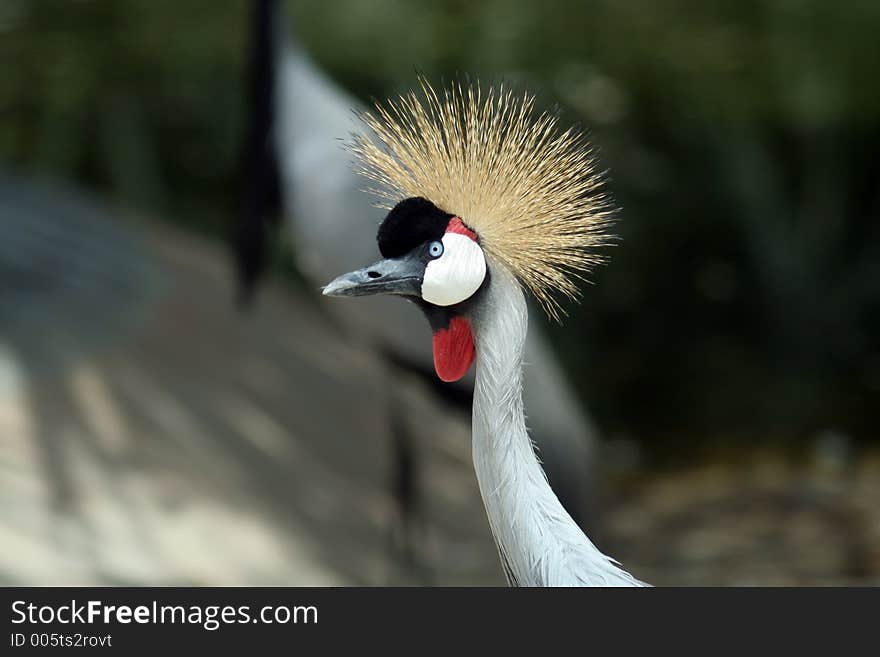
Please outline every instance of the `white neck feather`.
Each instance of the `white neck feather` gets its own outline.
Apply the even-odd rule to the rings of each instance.
[[[512,275],[497,262],[490,262],[492,280],[472,318],[476,350],[476,378],[473,409],[473,459],[479,486],[489,520],[509,582],[522,586],[637,586],[643,584],[618,567],[614,561],[600,552],[584,534],[565,510],[552,490],[536,457],[526,428],[522,397],[522,357],[527,328],[527,309],[521,288]]]

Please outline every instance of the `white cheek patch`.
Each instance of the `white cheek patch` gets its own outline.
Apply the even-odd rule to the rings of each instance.
[[[473,295],[483,282],[486,272],[486,264],[484,255],[480,246],[466,235],[448,231],[442,238],[444,249],[443,255],[427,264],[421,289],[424,300],[439,306],[450,306],[461,302]]]

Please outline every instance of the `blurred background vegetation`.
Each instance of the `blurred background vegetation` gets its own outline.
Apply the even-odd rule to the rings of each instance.
[[[590,129],[620,208],[619,244],[563,327],[550,327],[566,364],[606,435],[639,442],[655,458],[668,459],[745,440],[796,448],[829,431],[861,440],[876,440],[876,407],[880,389],[880,48],[880,4],[874,0],[787,0],[690,2],[389,0],[303,0],[285,4],[291,25],[314,58],[338,81],[364,100],[407,88],[419,70],[434,78],[465,72],[487,80],[506,79],[537,92],[544,107],[560,106],[564,123],[580,122]],[[203,233],[225,239],[238,208],[246,99],[244,95],[250,3],[158,0],[4,0],[0,5],[0,164],[71,180]]]

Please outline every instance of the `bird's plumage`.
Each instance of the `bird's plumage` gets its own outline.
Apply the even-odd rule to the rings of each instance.
[[[521,288],[502,264],[490,263],[494,273],[492,282],[472,317],[476,346],[476,383],[474,396],[472,449],[475,470],[488,518],[508,582],[520,586],[644,586],[592,543],[567,513],[550,487],[534,453],[527,431],[522,399],[522,361],[527,328],[527,310]]]
[[[533,293],[550,316],[558,319],[563,312],[559,297],[578,297],[577,281],[602,259],[593,249],[608,242],[607,229],[613,214],[593,153],[583,133],[575,129],[560,130],[555,115],[535,112],[533,95],[518,95],[506,87],[482,89],[479,83],[464,85],[458,83],[439,93],[423,78],[420,93],[410,92],[361,115],[368,133],[356,136],[352,147],[359,159],[359,172],[379,185],[371,190],[391,205],[407,197],[424,197],[445,211],[458,216],[479,234],[481,246],[512,272]]]
[[[339,277],[325,287],[325,294],[361,295],[383,290],[395,295],[404,290],[424,308],[429,319],[438,312],[465,325],[465,344],[476,356],[472,448],[475,471],[493,536],[509,583],[527,586],[643,586],[602,552],[582,532],[552,490],[538,460],[526,426],[522,385],[528,319],[521,284],[530,289],[553,318],[562,312],[559,296],[577,297],[577,281],[600,259],[593,248],[606,243],[611,211],[589,147],[580,131],[559,131],[555,116],[533,113],[534,98],[502,89],[482,92],[479,85],[455,85],[440,95],[423,79],[420,96],[412,92],[363,115],[370,134],[356,137],[353,147],[360,160],[360,172],[381,185],[376,192],[393,206],[378,235],[386,260]],[[445,224],[445,233],[460,226],[471,235],[466,245],[477,250],[489,273],[481,285],[449,303],[426,296],[426,277],[433,263],[443,263],[461,242],[437,250],[437,261],[424,260],[425,248],[438,244],[432,226]],[[417,292],[402,281],[420,281]],[[432,327],[444,336],[449,329]],[[449,266],[462,266],[453,258]]]

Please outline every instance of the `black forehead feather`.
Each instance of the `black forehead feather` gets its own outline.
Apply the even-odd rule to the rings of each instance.
[[[399,202],[389,213],[380,226],[377,235],[379,250],[383,257],[390,258],[402,256],[421,244],[428,241],[441,239],[452,215],[442,210],[423,197],[412,197]]]

